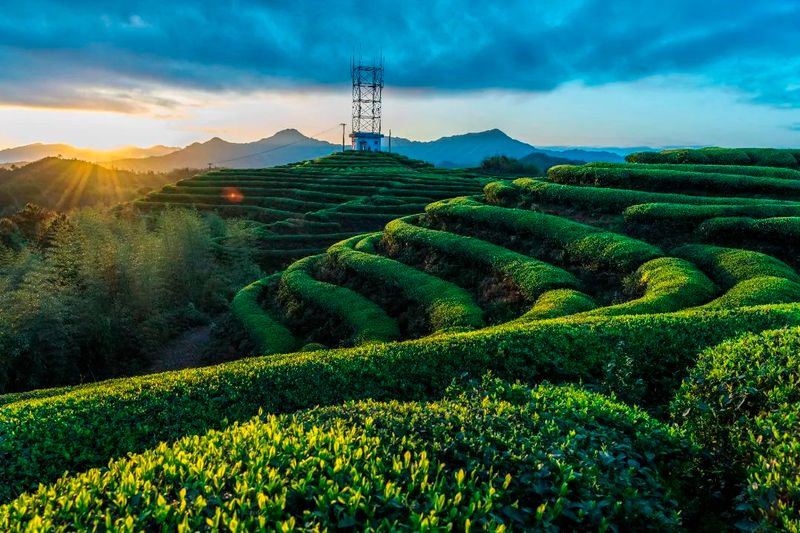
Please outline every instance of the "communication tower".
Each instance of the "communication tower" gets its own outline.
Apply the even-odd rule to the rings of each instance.
[[[381,133],[381,97],[384,84],[384,73],[383,60],[382,57],[379,65],[362,65],[360,59],[357,65],[354,59],[351,63],[352,89],[352,123],[350,136],[353,150],[364,151],[381,151],[381,141],[383,137]]]

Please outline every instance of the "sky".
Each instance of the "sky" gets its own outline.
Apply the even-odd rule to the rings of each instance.
[[[668,2],[648,0],[510,0],[503,2],[408,0],[403,2],[192,0],[118,2],[111,0],[83,1],[30,0],[5,3],[0,11],[0,148],[36,142],[62,142],[101,149],[124,145],[182,145],[216,136],[237,142],[257,140],[285,128],[297,128],[305,134],[336,141],[341,135],[335,126],[350,119],[349,64],[353,54],[367,62],[384,54],[386,83],[383,101],[383,128],[398,136],[422,140],[495,128],[537,146],[668,146],[691,145],[750,146],[800,146],[800,0],[672,0]]]

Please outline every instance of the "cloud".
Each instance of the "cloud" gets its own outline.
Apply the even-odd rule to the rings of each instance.
[[[48,0],[9,3],[0,14],[0,102],[49,107],[92,107],[135,114],[176,104],[159,94],[164,88],[216,92],[290,88],[337,89],[348,82],[347,66],[354,51],[370,59],[382,50],[386,58],[386,80],[394,87],[410,90],[459,91],[498,89],[547,92],[573,80],[589,85],[637,80],[660,75],[691,75],[709,84],[742,92],[754,101],[777,106],[800,107],[800,61],[796,57],[800,36],[796,29],[800,3],[793,0],[754,2],[723,0],[622,1],[590,0],[539,1],[513,0],[502,2],[408,0],[404,2],[308,1],[281,2],[194,0],[124,2],[104,0],[71,2]]]

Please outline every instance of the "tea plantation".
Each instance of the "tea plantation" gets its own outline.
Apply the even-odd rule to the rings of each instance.
[[[262,262],[272,273],[239,290],[230,307],[259,355],[215,366],[0,397],[0,530],[250,530],[517,531],[521,530],[800,531],[800,170],[800,154],[784,150],[710,149],[629,156],[630,163],[551,167],[547,177],[492,181],[463,171],[443,171],[391,154],[337,154],[309,162],[263,170],[213,171],[152,194],[137,204],[143,210],[183,204],[253,220],[263,237]]]

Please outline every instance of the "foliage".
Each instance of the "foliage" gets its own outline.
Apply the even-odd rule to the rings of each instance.
[[[561,317],[592,310],[598,306],[590,297],[585,294],[573,289],[557,289],[543,293],[535,302],[532,308],[519,319],[525,321],[542,320]]]
[[[770,198],[784,200],[800,199],[800,181],[766,177],[721,174],[667,170],[639,169],[635,166],[610,168],[606,167],[561,165],[550,169],[547,176],[554,182],[563,184],[605,186],[659,192],[691,192],[725,196],[739,196],[758,195]]]
[[[319,255],[306,258],[292,264],[280,277],[280,292],[285,300],[290,300],[289,308],[309,305],[317,315],[333,315],[345,325],[351,342],[355,344],[366,342],[387,342],[400,338],[400,331],[396,321],[387,315],[385,311],[373,302],[356,292],[349,289],[314,279],[313,274],[324,255]]]
[[[594,162],[587,165],[591,166],[613,168],[629,168],[632,166],[638,169],[669,170],[693,172],[704,172],[720,174],[757,176],[787,179],[800,179],[800,171],[794,169],[777,167],[763,166],[751,166],[736,164],[719,165],[713,164],[684,164],[672,163],[654,164],[638,163],[634,164]]]
[[[73,383],[116,375],[145,365],[159,345],[188,325],[208,320],[209,315],[224,310],[233,291],[258,271],[246,252],[223,256],[214,247],[214,238],[220,238],[247,243],[247,236],[239,231],[238,225],[184,211],[167,211],[155,218],[151,224],[140,218],[128,219],[92,211],[81,211],[69,216],[50,216],[39,211],[20,228],[23,235],[32,239],[19,250],[0,249],[0,391],[11,391]]]
[[[696,365],[682,386],[673,405],[673,412],[697,441],[713,453],[716,476],[721,476],[724,482],[741,491],[739,511],[746,513],[751,522],[742,524],[749,529],[776,529],[796,531],[800,528],[800,480],[797,473],[800,457],[800,328],[788,330],[771,331],[724,343],[701,354]]]
[[[782,277],[768,276],[762,276],[744,280],[736,284],[721,296],[705,305],[706,308],[730,308],[746,306],[800,302],[800,283]]]
[[[730,288],[739,282],[758,277],[768,276],[784,278],[796,282],[800,282],[800,277],[790,266],[775,258],[765,254],[753,251],[705,245],[686,245],[672,250],[672,254],[692,262],[709,274],[724,289]]]
[[[435,530],[453,525],[468,530],[543,529],[598,529],[620,527],[648,530],[680,529],[697,453],[678,432],[616,401],[572,387],[542,386],[532,389],[486,380],[481,389],[452,390],[446,399],[433,403],[361,402],[289,416],[266,416],[198,437],[186,437],[171,445],[163,443],[148,452],[111,462],[108,468],[65,478],[0,508],[0,527],[9,531],[28,527],[93,529],[99,527],[139,530],[265,529],[286,530],[294,527],[330,529]]]
[[[657,412],[669,402],[699,350],[740,334],[800,324],[800,310],[794,305],[726,311],[688,311],[675,314],[577,318],[513,324],[466,333],[447,334],[405,343],[369,344],[345,350],[319,351],[251,359],[202,368],[115,380],[67,390],[42,391],[40,400],[34,394],[0,407],[0,501],[41,484],[51,482],[67,471],[80,471],[105,464],[109,458],[140,451],[189,434],[200,434],[227,421],[245,421],[261,409],[271,413],[284,413],[319,405],[332,405],[355,399],[418,399],[436,397],[457,377],[481,375],[490,369],[500,377],[535,383],[547,380],[555,383],[582,382],[601,391],[615,392],[622,401],[647,407]]]
[[[708,301],[716,294],[717,289],[713,282],[694,265],[682,259],[671,257],[663,257],[646,262],[631,276],[632,282],[639,288],[644,287],[644,292],[642,296],[627,302],[593,310],[588,314],[599,315],[615,315],[671,312],[695,306]]]
[[[473,268],[477,265],[482,265],[488,270],[496,272],[504,278],[512,281],[515,285],[529,300],[533,301],[546,291],[564,287],[577,288],[580,283],[573,275],[549,264],[478,239],[447,232],[434,230],[418,226],[411,223],[417,217],[410,217],[392,221],[384,228],[383,239],[391,243],[426,248],[457,258],[464,268]]]
[[[640,152],[629,154],[625,160],[631,163],[684,164],[744,165],[754,165],[759,166],[797,168],[800,160],[800,151],[794,150],[758,148],[704,148],[702,149],[681,149],[665,150],[661,152]]]
[[[800,241],[800,217],[773,217],[762,219],[755,219],[747,217],[721,217],[706,221],[698,227],[696,234],[700,240],[715,242],[728,242],[732,241],[766,243],[791,246]]]
[[[274,286],[280,278],[280,274],[274,274],[268,277],[258,280],[238,291],[231,303],[231,311],[233,315],[242,325],[255,344],[256,352],[261,355],[290,352],[297,347],[297,341],[289,330],[260,305],[261,296],[270,286]]]
[[[517,159],[502,155],[496,155],[484,158],[481,162],[479,168],[483,172],[487,174],[494,175],[540,175],[541,171],[535,166],[531,164],[526,164]]]
[[[592,270],[609,270],[628,274],[644,262],[662,255],[661,250],[642,241],[556,216],[518,209],[509,209],[482,204],[467,197],[432,203],[426,209],[426,214],[449,229],[449,223],[463,223],[490,228],[518,239],[530,239],[547,247],[561,250],[566,261],[580,264]]]
[[[455,285],[388,258],[358,250],[357,243],[362,240],[362,235],[333,245],[328,251],[329,258],[333,267],[350,272],[356,276],[374,280],[382,286],[391,287],[402,294],[405,299],[421,307],[428,318],[432,332],[452,329],[473,329],[482,326],[482,310],[476,305],[467,291]]]

